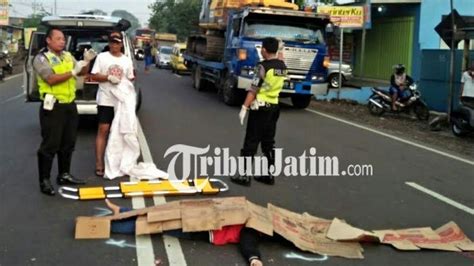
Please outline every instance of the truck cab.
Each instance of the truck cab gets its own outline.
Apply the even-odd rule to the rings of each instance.
[[[134,63],[134,68],[137,68],[136,63],[133,59],[134,52],[132,44],[125,32],[131,25],[128,21],[120,18],[88,15],[75,15],[73,16],[49,16],[43,18],[41,24],[46,27],[58,27],[64,32],[66,39],[66,45],[65,50],[70,52],[75,58],[78,61],[82,59],[82,55],[85,48],[92,48],[98,53],[107,51],[108,47],[108,36],[111,31],[116,30],[122,31],[124,48],[124,55],[131,58]],[[46,37],[44,32],[33,32],[29,47],[29,51],[25,62],[24,81],[23,85],[25,92],[27,102],[41,102],[38,87],[37,77],[32,64],[35,56],[40,53],[46,45]],[[89,75],[77,79],[76,98],[77,109],[79,114],[94,115],[97,113],[96,95],[98,90],[98,82],[91,79]],[[137,112],[141,104],[141,92],[138,84],[135,80],[135,88],[137,91]],[[93,59],[89,71],[91,71],[94,61]]]
[[[260,8],[248,8],[230,15],[227,32],[232,33],[227,36],[224,60],[231,66],[237,79],[237,88],[245,89],[250,86],[256,64],[264,59],[261,56],[261,40],[266,37],[272,37],[279,38],[284,42],[284,46],[280,52],[283,53],[283,58],[288,69],[288,78],[279,97],[291,97],[293,104],[297,107],[304,108],[308,106],[312,95],[326,94],[328,87],[326,79],[327,75],[327,68],[323,66],[325,60],[329,61],[327,54],[327,49],[324,39],[325,25],[329,22],[323,19],[317,20],[317,15],[288,10],[275,10]]]
[[[325,42],[326,26],[330,24],[328,16],[308,12],[282,9],[259,7],[246,7],[229,12],[224,34],[225,42],[221,64],[189,56],[184,56],[189,67],[193,67],[194,84],[202,86],[200,80],[209,81],[216,84],[223,97],[224,102],[231,105],[241,104],[243,100],[242,94],[250,85],[255,72],[256,65],[263,60],[260,53],[263,39],[267,37],[274,37],[283,41],[284,45],[280,52],[288,69],[288,76],[280,97],[290,97],[295,108],[306,108],[314,95],[327,94],[328,89],[327,76],[330,62],[327,47]]]

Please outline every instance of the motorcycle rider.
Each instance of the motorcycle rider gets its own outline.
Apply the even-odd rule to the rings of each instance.
[[[465,71],[462,76],[461,83],[461,88],[460,92],[461,96],[461,102],[464,106],[468,106],[469,107],[474,108],[474,60],[471,64],[470,68]]]
[[[392,110],[397,111],[396,103],[398,99],[402,99],[406,98],[410,96],[408,92],[407,88],[415,82],[410,76],[405,73],[405,66],[402,64],[398,64],[394,66],[394,74],[391,75],[390,82],[391,85],[389,89],[389,92],[392,98]]]

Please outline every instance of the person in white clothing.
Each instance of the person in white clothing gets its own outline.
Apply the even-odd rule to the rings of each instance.
[[[472,62],[470,67],[468,70],[463,73],[461,81],[461,100],[462,104],[474,108],[474,62]]]
[[[97,94],[98,116],[98,132],[96,138],[96,167],[95,174],[100,177],[104,177],[104,154],[110,129],[114,116],[114,109],[117,101],[111,92],[123,79],[134,80],[134,74],[133,63],[131,59],[123,54],[123,37],[121,32],[115,31],[110,33],[109,38],[109,51],[101,53],[97,57],[91,73],[94,80],[99,82],[99,89]]]

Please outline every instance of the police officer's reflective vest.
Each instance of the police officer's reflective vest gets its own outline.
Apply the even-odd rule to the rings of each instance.
[[[283,61],[276,59],[269,60],[264,60],[261,64],[265,70],[265,76],[258,92],[256,96],[257,100],[272,104],[278,104],[278,100],[279,94],[282,89],[287,75],[287,71],[285,63]]]
[[[75,98],[76,86],[76,81],[74,77],[72,77],[66,81],[52,86],[42,79],[40,75],[37,75],[38,85],[39,89],[40,97],[43,101],[45,94],[51,94],[57,99],[59,103],[69,103],[73,102]],[[74,60],[72,55],[68,52],[63,52],[60,57],[53,53],[48,51],[44,53],[44,55],[48,61],[52,69],[55,74],[62,74],[70,72],[74,69]]]

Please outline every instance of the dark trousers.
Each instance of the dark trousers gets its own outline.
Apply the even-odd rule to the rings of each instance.
[[[461,96],[461,103],[465,106],[472,108],[474,108],[474,97],[467,97],[463,96],[462,98]]]
[[[247,124],[246,133],[243,149],[241,151],[241,156],[253,156],[256,154],[259,144],[261,145],[261,149],[264,154],[268,154],[272,152],[274,148],[275,144],[275,139],[276,127],[280,112],[279,105],[270,105],[267,107],[260,107],[259,110],[250,110]]]
[[[78,118],[77,108],[75,103],[65,104],[56,103],[51,111],[44,110],[42,104],[40,107],[39,116],[40,120],[42,141],[39,149],[37,153],[38,157],[39,178],[40,180],[49,179],[54,158],[57,153],[58,157],[58,174],[69,173],[71,164],[72,154],[74,150],[76,140],[79,117]]]

